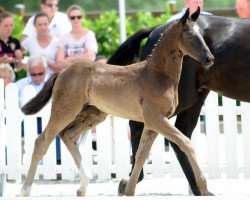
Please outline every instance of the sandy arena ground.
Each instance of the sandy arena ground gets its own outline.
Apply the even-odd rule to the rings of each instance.
[[[172,200],[181,199],[221,199],[226,200],[230,199],[239,200],[250,200],[250,180],[244,179],[240,179],[230,180],[224,179],[208,180],[208,187],[210,191],[216,195],[215,197],[195,197],[189,194],[189,190],[188,185],[186,179],[182,178],[178,179],[168,178],[162,179],[164,178],[147,179],[138,184],[136,190],[136,197],[130,198],[133,199],[141,199],[145,200],[150,199],[168,199]],[[37,197],[43,197],[43,199],[78,199],[75,194],[79,184],[78,181],[71,182],[67,181],[35,181],[32,188],[31,193],[31,199],[42,199],[40,198],[34,198]],[[111,179],[113,180],[104,181],[102,182],[92,181],[88,188],[86,196],[84,199],[88,200],[101,199],[117,199],[121,200],[126,198],[117,197],[117,191],[119,180]],[[3,198],[0,199],[22,199],[21,197],[16,198],[19,194],[22,184],[20,183],[6,182],[4,186],[4,191]],[[125,199],[130,199],[128,197]]]

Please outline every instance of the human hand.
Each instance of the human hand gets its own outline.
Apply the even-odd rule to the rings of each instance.
[[[11,57],[9,57],[6,53],[4,56],[0,58],[0,63],[13,63],[14,61],[15,60]]]
[[[83,52],[84,59],[91,60],[89,61],[94,61],[95,59],[95,52],[91,50],[87,49]]]

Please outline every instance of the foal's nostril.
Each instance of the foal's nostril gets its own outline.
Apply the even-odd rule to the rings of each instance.
[[[206,57],[206,62],[213,62],[214,61],[214,57],[210,55]]]

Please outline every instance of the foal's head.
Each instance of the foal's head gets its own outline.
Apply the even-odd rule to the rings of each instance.
[[[214,61],[214,57],[210,51],[203,38],[201,34],[201,32],[198,25],[196,21],[200,13],[200,9],[198,8],[196,12],[192,14],[189,19],[189,9],[186,10],[186,12],[178,22],[176,22],[174,26],[178,26],[179,30],[179,34],[178,47],[182,53],[182,54],[191,56],[191,57],[200,62],[203,66],[203,67],[208,68],[212,65]]]

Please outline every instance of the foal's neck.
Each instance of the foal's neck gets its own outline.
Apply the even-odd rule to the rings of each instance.
[[[173,24],[174,27],[171,27],[165,32],[155,48],[154,49],[147,63],[147,67],[152,68],[158,72],[166,74],[171,80],[177,84],[178,84],[180,77],[182,66],[183,55],[182,54],[178,47],[178,43],[179,33],[178,28],[176,28],[177,24]]]

